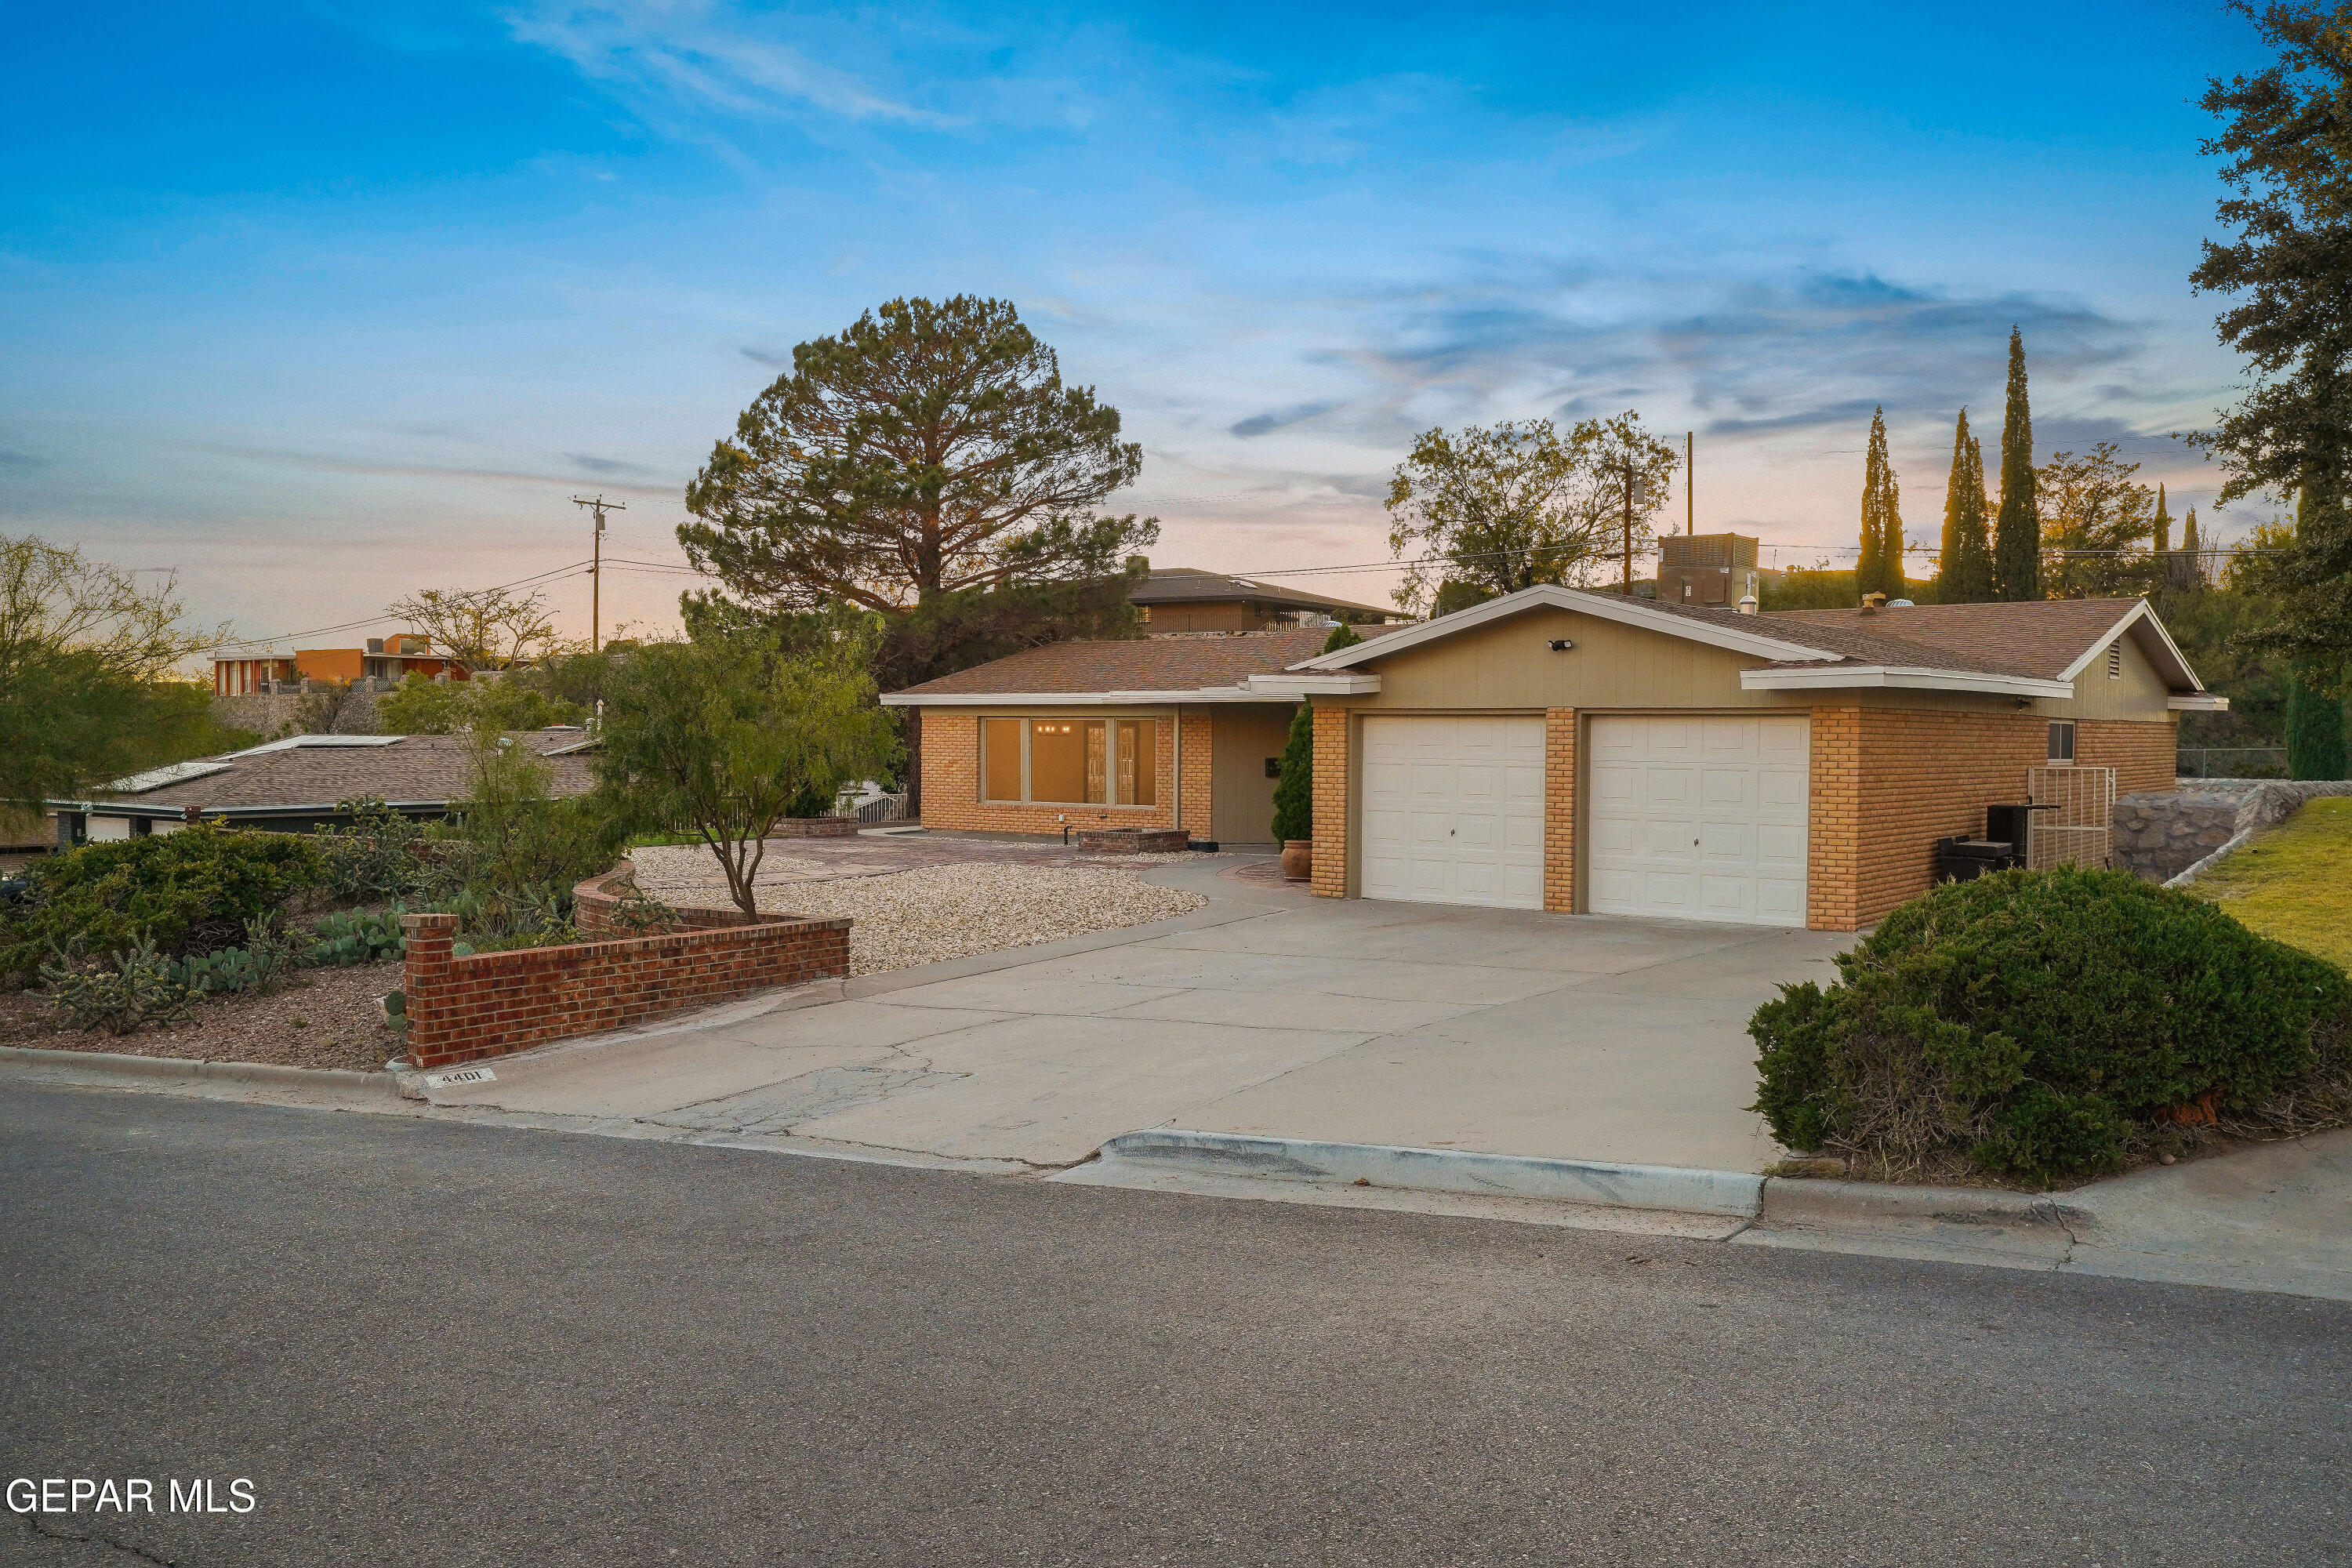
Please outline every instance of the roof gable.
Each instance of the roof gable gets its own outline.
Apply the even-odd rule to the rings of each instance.
[[[1328,672],[1352,668],[1538,607],[1562,608],[1759,658],[1766,668],[1802,672],[1801,685],[1925,684],[2053,697],[2119,634],[2130,633],[2176,690],[2200,691],[2197,677],[2143,600],[2068,600],[1855,610],[1789,611],[1750,616],[1733,610],[1664,605],[1557,585],[1538,585],[1438,619],[1374,637],[1356,647],[1303,660],[1296,668]]]

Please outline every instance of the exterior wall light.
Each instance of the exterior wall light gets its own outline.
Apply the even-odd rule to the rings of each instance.
[[[1558,638],[1549,640],[1549,645],[1550,651],[1560,652],[1570,651],[1574,646],[1571,640],[1567,638]]]

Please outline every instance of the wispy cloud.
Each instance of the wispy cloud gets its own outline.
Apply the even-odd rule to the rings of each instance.
[[[581,5],[551,1],[507,12],[507,20],[516,39],[556,53],[583,73],[646,109],[759,118],[796,116],[812,111],[842,119],[936,130],[955,129],[963,119],[918,105],[857,74],[813,57],[791,34],[801,14],[788,10],[760,14],[712,0],[650,0]]]
[[[1228,433],[1236,437],[1248,439],[1311,420],[1329,411],[1336,405],[1329,401],[1299,404],[1281,410],[1259,414],[1233,423]]]

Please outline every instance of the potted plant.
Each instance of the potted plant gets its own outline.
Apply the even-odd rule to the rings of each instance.
[[[1271,836],[1281,847],[1281,867],[1286,881],[1306,881],[1312,878],[1313,714],[1310,707],[1303,703],[1297,708],[1279,765]]]

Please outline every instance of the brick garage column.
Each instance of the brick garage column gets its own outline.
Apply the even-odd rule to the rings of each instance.
[[[1811,747],[1808,892],[1808,927],[1814,930],[1849,931],[1858,924],[1861,813],[1861,710],[1817,708],[1811,712]]]
[[[414,1066],[425,1067],[442,1053],[455,1026],[450,1015],[449,985],[458,917],[447,914],[405,914],[402,918],[405,949],[403,991],[406,1007],[408,1059]]]
[[[1181,785],[1179,816],[1173,826],[1188,829],[1194,837],[1208,837],[1213,832],[1213,793],[1212,714],[1205,709],[1186,710],[1179,707],[1177,725],[1181,755]]]
[[[1557,708],[1546,711],[1544,849],[1544,909],[1551,912],[1574,913],[1575,867],[1574,857],[1577,812],[1575,709]]]
[[[1347,889],[1349,769],[1348,741],[1349,713],[1343,709],[1317,706],[1313,709],[1313,788],[1312,792],[1313,863],[1310,890],[1319,897],[1346,897]]]

